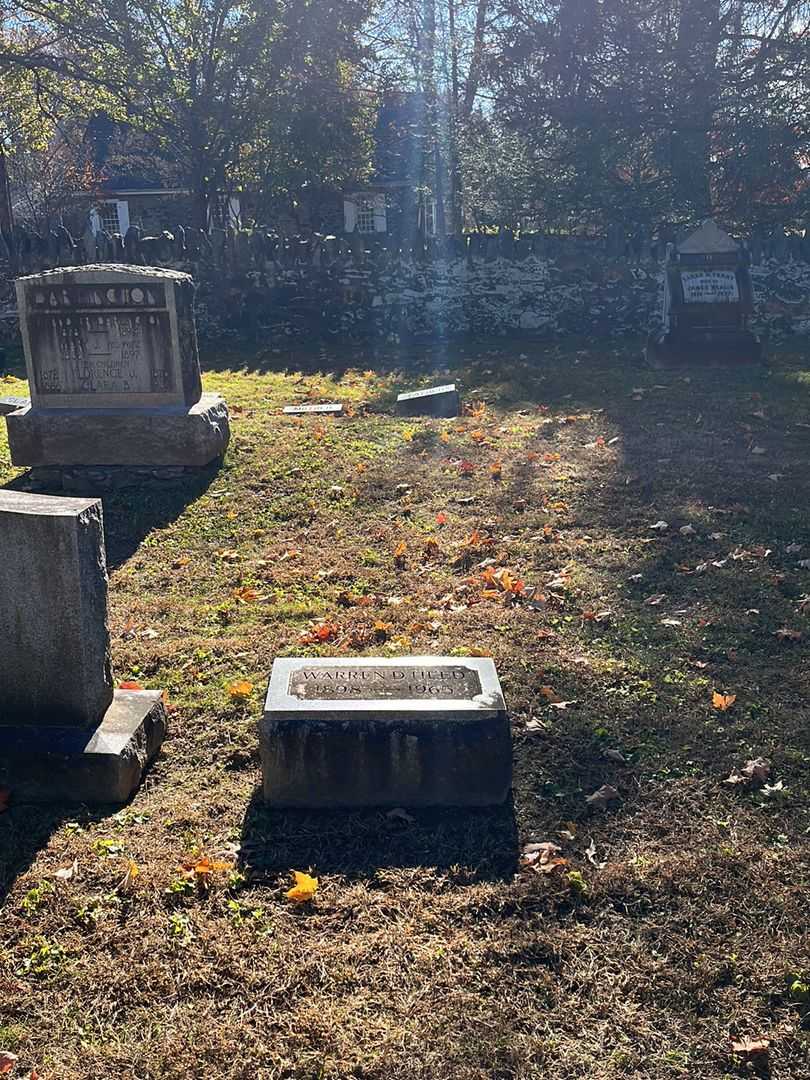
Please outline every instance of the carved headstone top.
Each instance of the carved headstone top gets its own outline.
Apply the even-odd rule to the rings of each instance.
[[[189,274],[160,268],[106,264],[71,268],[59,268],[16,280],[19,314],[33,407],[62,409],[174,406],[190,407],[201,399],[201,383],[193,309],[193,282]]]
[[[679,254],[697,255],[736,254],[739,250],[739,245],[722,229],[711,219],[706,219],[702,225],[676,246]]]
[[[505,710],[503,697],[492,660],[484,658],[462,658],[413,656],[400,658],[278,658],[274,662],[265,711],[277,716],[306,716],[314,713],[335,715],[348,708],[359,721],[364,714],[376,716],[383,712],[404,717],[414,713],[433,713],[446,719],[451,715],[472,712],[496,712]]]

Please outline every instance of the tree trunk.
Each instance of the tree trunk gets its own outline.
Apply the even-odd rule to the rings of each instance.
[[[717,59],[720,36],[720,0],[683,0],[675,45],[676,84],[673,89],[676,120],[671,141],[672,178],[677,200],[685,192],[688,206],[700,217],[710,216],[712,212],[712,198],[710,168],[711,135],[717,98]]]
[[[16,276],[18,269],[15,243],[14,238],[14,226],[10,187],[5,151],[0,143],[0,233],[7,249],[9,265],[11,276]]]
[[[470,116],[478,89],[483,68],[484,42],[488,9],[488,0],[478,0],[476,11],[476,19],[473,40],[472,54],[467,77],[463,102],[463,115],[466,119]]]
[[[443,164],[435,69],[436,61],[436,19],[435,0],[424,0],[424,32],[423,81],[428,129],[427,154],[432,166],[433,178],[432,191],[435,202],[436,241],[439,256],[443,256],[446,246],[446,226],[444,200]]]
[[[455,12],[455,0],[448,0],[448,18],[451,56],[450,61],[450,109],[448,138],[449,142],[449,183],[450,227],[453,234],[460,237],[463,230],[462,191],[462,182],[459,155],[459,86],[458,63],[458,46],[456,34]]]

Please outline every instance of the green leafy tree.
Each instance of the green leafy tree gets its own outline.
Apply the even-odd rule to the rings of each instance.
[[[806,205],[808,152],[810,144],[807,103],[810,78],[810,7],[805,0],[499,0],[497,44],[490,53],[487,74],[500,121],[523,136],[543,165],[547,207],[557,209],[557,221],[585,225],[625,219],[648,226],[664,217],[681,221],[715,212],[742,222],[769,216],[779,204],[782,221],[798,216]]]
[[[59,77],[60,86],[93,88],[105,113],[150,137],[162,157],[175,163],[194,194],[196,224],[204,227],[213,196],[257,175],[255,154],[265,154],[270,141],[283,130],[289,136],[296,110],[322,108],[328,139],[328,103],[344,102],[351,87],[351,71],[361,57],[357,31],[367,14],[366,0],[343,0],[338,4],[325,4],[316,0],[280,0],[273,2],[230,0],[20,0],[17,17],[38,34],[38,47],[24,50],[7,47],[0,60],[22,71],[46,72]],[[288,160],[294,172],[299,162],[291,145]]]

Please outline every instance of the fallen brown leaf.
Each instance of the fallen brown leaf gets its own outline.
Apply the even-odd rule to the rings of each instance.
[[[767,1039],[752,1039],[748,1037],[743,1037],[732,1041],[731,1046],[732,1052],[747,1058],[755,1058],[760,1057],[769,1053],[770,1041]]]
[[[585,799],[586,803],[592,808],[601,810],[606,809],[609,803],[620,799],[620,795],[617,789],[611,785],[603,785]]]

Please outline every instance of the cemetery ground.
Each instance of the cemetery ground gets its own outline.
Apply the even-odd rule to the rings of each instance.
[[[221,471],[161,492],[124,492],[104,497],[115,680],[168,691],[171,729],[163,751],[131,803],[121,810],[17,806],[12,790],[0,819],[0,1049],[18,1054],[17,1075],[51,1078],[119,1077],[400,1078],[718,1078],[758,1075],[794,1080],[810,1074],[810,515],[810,364],[797,348],[772,355],[770,369],[651,372],[639,363],[637,342],[615,349],[485,344],[435,353],[431,373],[416,377],[350,356],[337,374],[321,358],[262,353],[203,353],[206,390],[222,392],[232,409],[233,439]],[[404,654],[493,655],[512,716],[515,758],[514,805],[493,811],[282,813],[261,806],[256,723],[274,656]],[[395,391],[449,380],[462,386],[467,411],[457,420],[393,417]],[[282,417],[281,408],[297,400],[349,403],[348,417]],[[309,903],[289,900],[290,870],[310,871],[320,882]],[[18,483],[2,436],[0,479]],[[26,393],[13,375],[0,384],[5,394]]]

